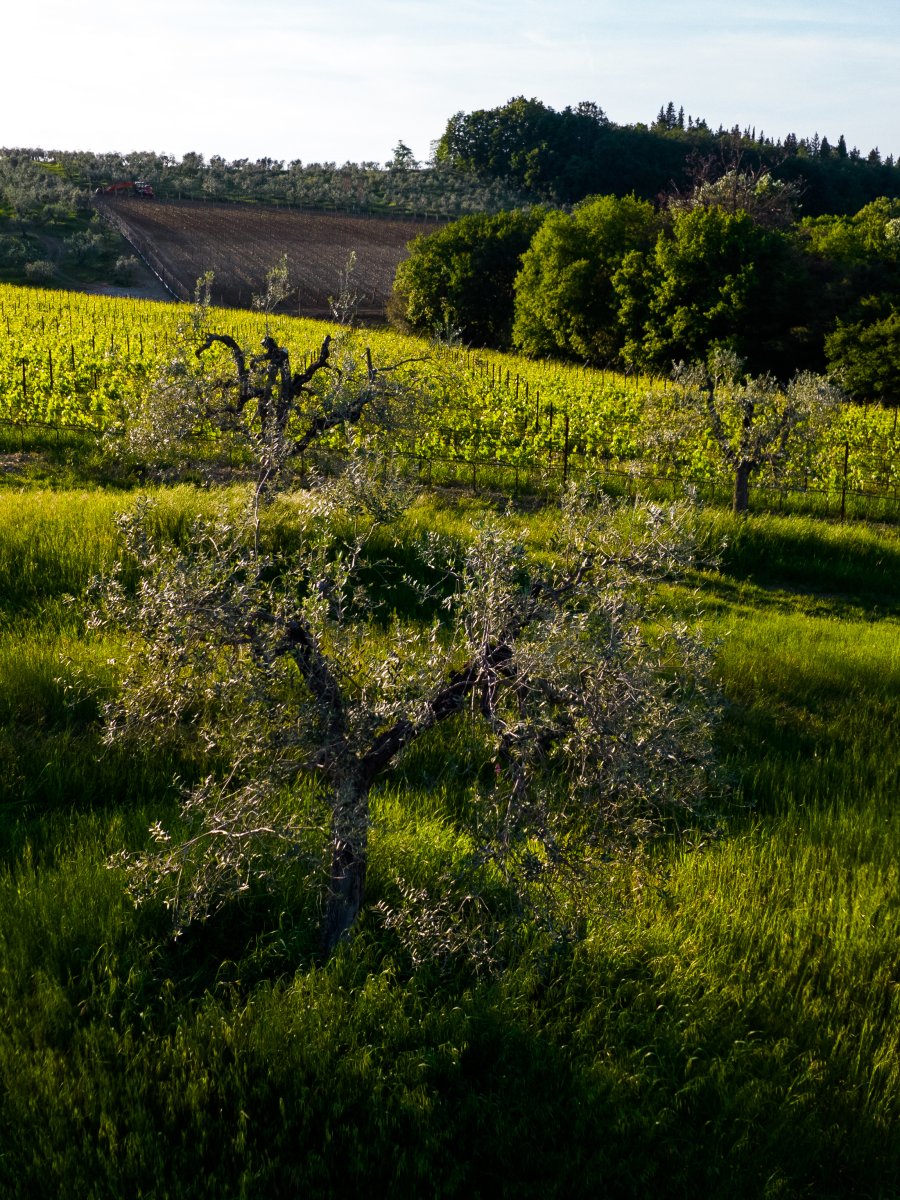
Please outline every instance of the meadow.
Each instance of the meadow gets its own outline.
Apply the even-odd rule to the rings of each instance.
[[[127,647],[118,633],[89,626],[91,578],[111,570],[121,553],[114,519],[152,493],[160,536],[183,541],[195,516],[246,498],[247,484],[138,486],[97,469],[92,434],[12,429],[5,434],[20,456],[0,491],[0,1194],[25,1198],[374,1196],[891,1197],[900,1193],[900,1026],[897,712],[900,696],[900,532],[895,525],[759,512],[741,520],[712,505],[700,512],[704,541],[720,555],[681,583],[659,585],[661,612],[700,615],[725,705],[716,745],[727,781],[712,830],[610,864],[581,938],[556,944],[526,938],[500,971],[436,959],[415,967],[369,909],[354,936],[325,962],[317,953],[310,897],[300,881],[247,899],[172,942],[162,906],[133,907],[109,856],[145,844],[151,821],[178,822],[176,776],[190,781],[205,765],[191,758],[101,743],[100,708],[115,693]],[[425,886],[458,844],[458,813],[477,798],[484,761],[461,727],[442,726],[377,790],[368,884],[371,902],[388,895],[399,864],[413,864]],[[405,543],[429,528],[465,544],[484,516],[507,510],[509,497],[494,487],[433,486],[391,531],[402,564]],[[553,512],[525,496],[508,515],[539,550]],[[281,552],[297,547],[298,529],[275,508],[263,514],[263,535]]]

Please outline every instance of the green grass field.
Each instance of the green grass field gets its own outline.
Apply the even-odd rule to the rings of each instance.
[[[72,1198],[441,1197],[892,1197],[900,1194],[900,866],[900,739],[900,535],[895,527],[831,524],[803,517],[705,515],[710,544],[727,541],[720,568],[694,577],[727,706],[718,747],[733,785],[715,835],[694,846],[675,845],[611,870],[582,942],[552,950],[527,944],[499,977],[409,966],[371,917],[330,962],[314,962],[310,900],[298,885],[233,908],[176,943],[166,940],[163,912],[133,908],[106,858],[122,847],[143,845],[150,820],[175,818],[174,773],[189,777],[196,764],[101,746],[98,707],[115,688],[123,646],[85,628],[85,585],[116,560],[114,516],[137,496],[80,485],[61,467],[61,481],[0,489],[0,1196]],[[453,806],[476,785],[479,755],[450,727],[434,737],[376,797],[379,824],[370,867],[371,899],[385,893],[397,862],[413,863],[423,878],[454,849]],[[465,536],[487,499],[443,492],[420,506],[419,522]],[[160,492],[159,524],[173,537],[215,502],[209,492],[183,486]],[[686,588],[670,587],[661,598],[677,611],[694,603]],[[539,544],[545,515],[523,512],[519,520]]]

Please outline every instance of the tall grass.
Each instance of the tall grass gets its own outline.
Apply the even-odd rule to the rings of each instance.
[[[709,518],[710,543],[726,539],[722,571],[697,576],[727,707],[719,743],[735,784],[716,835],[692,849],[674,847],[609,871],[584,940],[577,946],[527,945],[499,979],[433,964],[416,973],[374,919],[327,965],[315,962],[311,899],[288,877],[276,895],[254,895],[198,932],[169,943],[163,911],[132,908],[106,858],[119,847],[142,845],[149,820],[175,814],[171,775],[185,764],[117,758],[98,745],[96,711],[114,682],[121,646],[85,632],[75,597],[117,554],[113,513],[134,498],[38,492],[0,494],[0,759],[0,1195],[25,1198],[374,1196],[889,1197],[900,1194],[900,1001],[898,892],[900,632],[897,534],[784,518]],[[480,752],[448,725],[377,796],[380,831],[372,845],[371,894],[387,894],[399,869],[425,885],[464,849],[457,816],[477,799]],[[488,501],[480,497],[452,507],[445,496],[419,506],[394,550],[398,578],[406,567],[402,542],[430,528],[464,539]],[[171,537],[183,537],[209,497],[183,488],[162,497],[160,518]],[[551,529],[546,512],[517,516],[539,548]],[[286,543],[298,536],[298,517],[287,508],[267,536]]]

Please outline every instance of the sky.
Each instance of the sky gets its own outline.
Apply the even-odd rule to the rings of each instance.
[[[455,112],[495,107],[518,95],[536,97],[556,109],[591,99],[616,123],[650,122],[668,101],[712,125],[753,127],[773,137],[845,134],[848,146],[900,156],[900,5],[889,0],[762,0],[756,2],[709,0],[333,0],[159,0],[139,5],[126,0],[95,0],[84,6],[65,0],[8,0],[1,26],[5,48],[0,76],[0,145],[61,150],[195,152],[232,159],[265,157],[302,162],[388,161],[401,139],[423,161]]]

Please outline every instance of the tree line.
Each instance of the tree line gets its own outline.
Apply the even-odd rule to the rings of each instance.
[[[771,175],[775,179],[802,187],[803,215],[852,214],[879,196],[900,197],[900,165],[874,147],[865,153],[847,145],[843,134],[832,144],[826,136],[798,137],[794,132],[776,139],[754,128],[712,128],[705,119],[685,114],[670,101],[650,123],[616,124],[591,100],[558,111],[536,99],[519,96],[496,108],[452,115],[427,162],[419,162],[401,139],[386,162],[307,162],[266,157],[232,159],[190,151],[181,157],[146,150],[124,153],[13,148],[0,148],[0,203],[9,211],[37,218],[59,204],[66,208],[85,199],[93,189],[121,179],[146,179],[164,197],[433,212],[456,216],[469,212],[492,212],[526,203],[573,204],[592,194],[634,195],[651,201],[674,187],[683,191],[694,180],[699,163],[713,161]]]
[[[673,187],[684,189],[692,180],[699,163],[715,160],[756,172],[769,172],[776,180],[802,185],[804,214],[853,213],[879,196],[900,197],[900,169],[891,154],[883,158],[877,146],[864,154],[856,147],[848,148],[842,134],[833,146],[825,136],[799,137],[793,132],[777,140],[754,128],[712,129],[705,119],[687,116],[670,101],[651,122],[619,125],[611,121],[597,104],[588,101],[557,111],[537,99],[518,96],[498,108],[455,114],[449,121],[435,151],[436,160],[481,177],[496,178],[529,193],[536,201],[570,205],[592,194],[634,195],[653,200]]]
[[[449,163],[420,164],[401,141],[388,163],[369,162],[353,163],[286,161],[272,158],[227,160],[221,156],[188,152],[180,158],[150,151],[111,153],[48,151],[38,148],[0,149],[0,204],[15,220],[51,220],[79,207],[86,207],[93,191],[120,180],[145,180],[151,183],[157,198],[332,208],[344,211],[424,212],[451,217],[469,212],[494,211],[529,202],[531,196],[497,178],[473,175]]]
[[[798,187],[769,175],[733,169],[701,180],[688,192],[673,191],[657,206],[635,195],[590,197],[567,211],[539,206],[512,212],[468,216],[416,241],[397,273],[390,314],[395,323],[418,332],[450,332],[468,344],[518,350],[535,357],[557,357],[602,366],[670,373],[677,362],[704,360],[716,349],[736,353],[752,373],[768,372],[784,380],[797,371],[830,371],[858,399],[897,403],[900,392],[900,201],[881,196],[854,214],[795,218]]]

